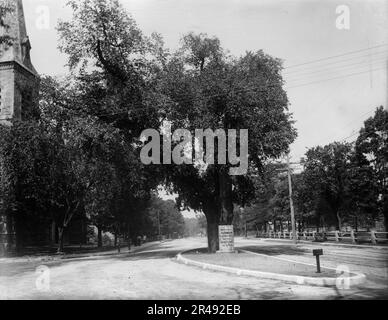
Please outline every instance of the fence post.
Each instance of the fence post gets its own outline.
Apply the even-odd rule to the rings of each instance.
[[[307,240],[307,237],[306,232],[303,232],[303,236],[304,240]]]
[[[377,243],[377,239],[376,236],[375,231],[371,231],[371,241],[374,245],[375,244]]]
[[[335,231],[335,238],[336,242],[339,242],[339,231]]]
[[[292,237],[292,232],[289,232],[289,238],[291,241]]]
[[[351,235],[352,243],[356,243],[356,240],[354,230],[351,230]]]
[[[296,231],[296,240],[299,240],[299,233],[300,232]]]

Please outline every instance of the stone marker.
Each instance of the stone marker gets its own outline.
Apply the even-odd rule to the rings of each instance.
[[[234,251],[234,234],[233,225],[220,225],[219,228],[219,251],[217,252],[224,253],[233,253]]]

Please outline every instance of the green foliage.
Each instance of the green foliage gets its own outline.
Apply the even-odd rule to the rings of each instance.
[[[67,1],[74,13],[71,21],[59,23],[58,30],[60,37],[60,50],[68,56],[68,64],[71,70],[77,74],[77,86],[80,96],[83,113],[94,115],[104,121],[124,130],[134,138],[140,136],[141,131],[147,128],[158,128],[160,124],[160,117],[161,99],[157,89],[157,78],[166,55],[161,38],[155,33],[149,38],[144,36],[131,16],[127,14],[117,0],[87,0],[82,1]]]
[[[377,108],[374,116],[365,121],[364,126],[361,130],[355,146],[356,160],[363,172],[364,181],[371,181],[368,185],[367,189],[362,188],[367,195],[364,195],[365,202],[368,202],[370,198],[378,199],[372,202],[372,204],[376,203],[377,207],[375,211],[378,215],[384,216],[386,229],[388,231],[388,143],[388,111],[381,107]]]
[[[375,220],[384,217],[387,222],[387,179],[388,145],[387,141],[388,133],[388,112],[381,107],[376,109],[375,115],[366,120],[355,143],[343,143],[337,142],[324,146],[318,146],[308,150],[303,160],[304,170],[299,174],[292,174],[293,196],[296,220],[304,226],[330,226],[335,226],[339,230],[344,222],[356,229],[360,226],[373,227]],[[261,174],[256,176],[255,185],[255,201],[249,206],[245,208],[245,219],[259,226],[263,227],[267,222],[282,221],[290,221],[290,213],[288,183],[285,175],[280,173],[282,165],[267,164]]]
[[[182,48],[172,55],[168,62],[162,79],[164,92],[172,103],[167,112],[167,119],[172,125],[172,129],[184,128],[194,132],[195,128],[213,129],[249,129],[249,173],[255,173],[262,170],[263,166],[268,159],[279,157],[282,153],[287,151],[289,144],[296,138],[296,132],[292,126],[291,115],[287,112],[288,102],[286,94],[282,87],[283,83],[280,73],[282,68],[280,60],[273,58],[261,51],[255,52],[247,52],[242,58],[229,57],[222,48],[217,38],[210,38],[203,34],[198,35],[191,33],[183,37]],[[209,219],[216,223],[215,229],[218,223],[231,223],[233,216],[233,202],[244,206],[254,199],[254,183],[249,175],[230,178],[227,174],[227,166],[216,164],[203,169],[190,166],[171,166],[167,171],[167,183],[173,191],[179,194],[179,200],[181,204],[204,212],[208,219],[208,229],[210,225]]]

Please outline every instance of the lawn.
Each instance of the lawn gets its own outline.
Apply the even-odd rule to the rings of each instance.
[[[317,273],[316,266],[303,264],[296,262],[292,262],[268,256],[261,256],[249,253],[224,253],[210,254],[204,249],[187,252],[184,255],[185,258],[205,263],[250,270],[300,276],[313,277],[334,277],[338,276],[334,270],[321,268],[321,273]]]

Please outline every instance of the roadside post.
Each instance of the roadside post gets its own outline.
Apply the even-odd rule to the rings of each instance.
[[[321,273],[320,264],[320,255],[323,255],[323,249],[315,249],[313,250],[313,254],[316,258],[317,268],[317,273]]]

